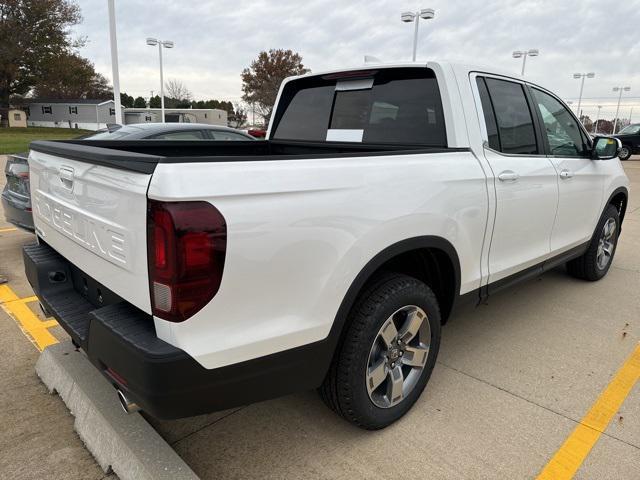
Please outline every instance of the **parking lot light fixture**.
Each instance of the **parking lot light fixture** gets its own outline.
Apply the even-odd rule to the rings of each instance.
[[[613,88],[613,92],[619,92],[618,102],[617,103],[616,113],[614,119],[614,124],[612,133],[615,134],[618,121],[618,117],[621,100],[622,95],[623,91],[630,91],[630,87],[628,86],[618,86],[620,87],[615,87]]]
[[[597,111],[596,120],[594,125],[593,132],[595,134],[597,134],[597,129],[600,116],[600,112],[602,108],[602,105],[598,105],[597,107]]]
[[[174,42],[167,40],[163,41],[149,36],[146,40],[146,44],[150,46],[158,46],[159,56],[160,78],[160,86],[161,108],[161,122],[165,124],[164,90],[163,69],[163,65],[162,48],[174,48]]]
[[[585,78],[593,78],[595,77],[595,73],[591,72],[587,73],[574,73],[573,76],[574,79],[581,79],[581,83],[578,103],[577,110],[577,114],[580,121],[583,122],[580,118],[581,113],[580,112],[581,102],[583,91]]]
[[[412,59],[415,63],[416,59],[419,24],[420,19],[426,20],[433,19],[435,15],[434,9],[428,8],[426,9],[422,9],[416,12],[403,12],[401,15],[401,21],[407,23],[415,22],[414,32],[413,47],[413,52]]]
[[[527,57],[529,56],[534,57],[539,55],[539,50],[537,49],[528,49],[530,50],[525,50],[521,51],[517,50],[512,53],[513,58],[523,58],[522,65],[521,75],[524,76],[526,61]]]

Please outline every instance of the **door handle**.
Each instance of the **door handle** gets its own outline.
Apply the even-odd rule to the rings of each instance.
[[[561,170],[559,174],[560,178],[564,179],[568,179],[573,177],[573,172],[569,171],[571,170],[564,169],[562,170]]]
[[[498,175],[498,179],[501,181],[515,181],[520,177],[517,173],[510,170],[505,170]]]

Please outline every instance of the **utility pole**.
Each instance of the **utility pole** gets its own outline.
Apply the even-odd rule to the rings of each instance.
[[[597,107],[597,113],[596,120],[594,126],[594,134],[597,134],[597,129],[598,123],[600,116],[600,111],[602,107],[603,106],[599,105]]]
[[[165,123],[164,91],[163,61],[162,50],[164,48],[174,48],[174,42],[166,40],[164,41],[151,37],[146,39],[147,45],[152,46],[158,46],[159,56],[160,82],[161,116],[161,123]]]
[[[112,65],[113,87],[116,123],[121,125],[123,124],[120,94],[117,43],[116,32],[115,9],[114,0],[108,0],[109,31],[110,33],[110,44]]]
[[[593,78],[595,77],[595,73],[591,72],[587,73],[574,73],[573,76],[576,79],[581,79],[581,83],[578,103],[577,110],[579,119],[582,124],[581,115],[581,103],[583,92],[585,78]]]
[[[521,73],[521,76],[524,76],[527,56],[532,56],[532,57],[540,55],[539,54],[539,50],[537,49],[530,49],[528,50],[518,51],[514,51],[512,54],[513,58],[523,58]]]
[[[626,87],[619,86],[621,87],[614,87],[612,91],[617,92],[619,91],[619,95],[617,105],[616,112],[614,120],[613,132],[611,133],[615,134],[618,121],[618,115],[623,91],[630,91],[630,87],[628,86],[624,86]]]
[[[415,62],[416,61],[417,49],[419,26],[419,20],[422,19],[424,20],[433,19],[435,15],[435,11],[431,8],[427,8],[416,12],[403,12],[401,15],[401,21],[407,23],[415,22],[414,31],[413,46],[412,61]]]

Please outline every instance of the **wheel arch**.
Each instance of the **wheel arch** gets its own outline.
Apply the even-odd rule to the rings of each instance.
[[[620,231],[624,218],[628,202],[628,189],[625,187],[617,187],[610,195],[604,207],[605,209],[609,205],[614,205],[618,210],[620,218]]]
[[[454,304],[459,296],[461,276],[459,257],[455,248],[448,240],[438,236],[419,236],[400,241],[386,248],[374,256],[361,270],[352,282],[345,295],[338,309],[330,334],[337,346],[347,326],[347,318],[356,301],[359,294],[376,274],[390,266],[395,267],[402,265],[406,266],[406,261],[411,255],[419,256],[425,254],[431,254],[422,265],[414,268],[426,268],[435,266],[446,270],[445,263],[440,262],[448,262],[450,270],[442,272],[437,277],[446,282],[435,289],[431,286],[440,304],[442,319],[444,323],[453,309]],[[390,269],[398,273],[405,273],[423,280],[420,275],[404,270]],[[436,289],[440,290],[440,297]]]

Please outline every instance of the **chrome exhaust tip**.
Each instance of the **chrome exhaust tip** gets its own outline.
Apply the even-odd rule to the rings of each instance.
[[[122,391],[118,389],[117,393],[119,401],[124,411],[128,414],[140,411],[140,407],[134,402],[127,397]]]

